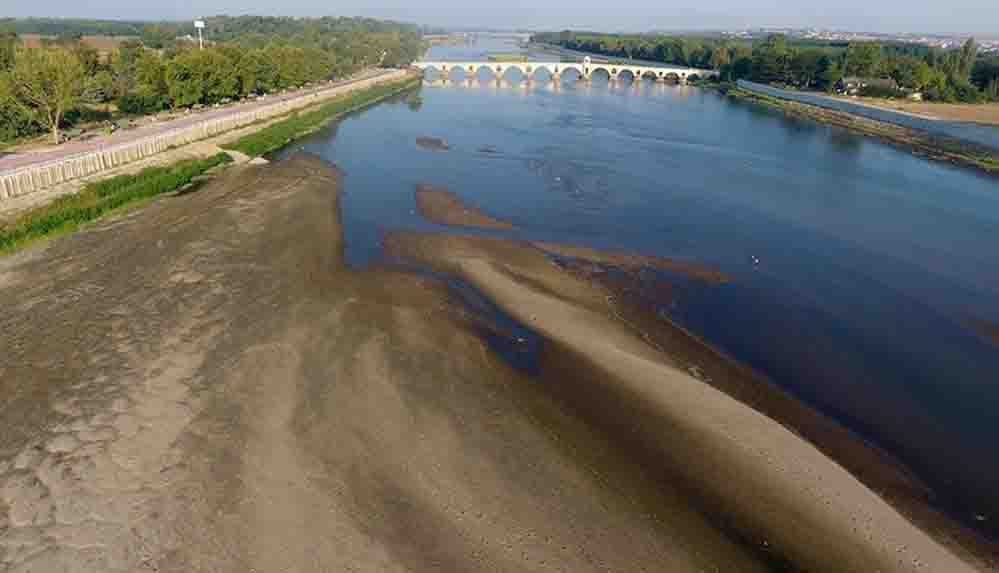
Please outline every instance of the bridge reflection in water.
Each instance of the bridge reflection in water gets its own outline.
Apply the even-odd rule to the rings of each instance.
[[[472,90],[487,90],[491,91],[506,90],[527,94],[534,92],[558,92],[564,89],[586,92],[592,89],[651,94],[666,93],[674,97],[686,97],[700,92],[697,88],[684,84],[672,85],[668,83],[644,80],[627,83],[612,80],[576,81],[563,79],[559,81],[543,81],[520,78],[515,79],[477,76],[457,79],[442,77],[438,74],[428,74],[423,81],[425,87],[448,87]]]

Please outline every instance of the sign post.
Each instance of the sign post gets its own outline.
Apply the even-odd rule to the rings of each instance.
[[[199,46],[200,49],[203,50],[203,38],[202,31],[205,27],[205,22],[200,20],[194,21],[194,25],[198,32]]]

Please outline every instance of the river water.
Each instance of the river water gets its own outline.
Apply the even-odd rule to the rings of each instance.
[[[987,328],[999,326],[999,183],[972,171],[916,157],[906,151],[836,129],[725,98],[700,88],[676,85],[524,82],[473,78],[466,81],[428,82],[415,97],[387,102],[353,116],[293,146],[320,155],[345,170],[343,212],[350,262],[361,266],[378,257],[381,233],[391,229],[444,231],[415,212],[414,187],[422,183],[445,187],[495,217],[511,221],[517,230],[490,234],[620,249],[714,265],[734,279],[729,285],[709,287],[676,279],[660,312],[897,456],[933,487],[939,504],[992,535],[999,530],[999,340],[989,339]],[[469,59],[518,49],[508,41],[488,40],[471,46],[435,47],[426,59]],[[417,137],[446,139],[448,152],[418,147]]]

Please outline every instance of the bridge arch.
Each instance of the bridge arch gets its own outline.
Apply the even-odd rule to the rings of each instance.
[[[528,79],[546,81],[558,79],[553,66],[551,67],[547,64],[537,64],[533,65],[527,66],[527,75]]]
[[[662,72],[657,73],[655,70],[647,69],[642,71],[640,79],[650,79],[654,81],[660,79],[662,75]]]
[[[580,81],[584,77],[580,69],[574,66],[566,66],[564,67],[557,67],[557,80],[564,83]]]
[[[679,73],[670,71],[671,72],[665,72],[662,76],[664,80],[669,82],[678,83],[681,81],[681,77]]]
[[[590,69],[590,79],[599,78],[605,81],[609,81],[613,77],[611,73],[611,68],[601,66],[597,66]]]
[[[623,69],[618,71],[617,78],[622,81],[626,81],[629,83],[634,83],[637,77],[635,72],[629,69]]]

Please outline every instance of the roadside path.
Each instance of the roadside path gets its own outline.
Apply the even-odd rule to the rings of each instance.
[[[203,121],[221,118],[246,112],[276,103],[292,100],[312,93],[348,85],[355,82],[392,73],[390,70],[368,70],[340,81],[283,94],[264,97],[251,102],[245,102],[220,108],[186,114],[181,117],[82,141],[71,142],[43,151],[31,151],[0,154],[0,173],[29,166],[62,160],[73,156],[134,142],[166,133],[178,129],[191,126]]]

